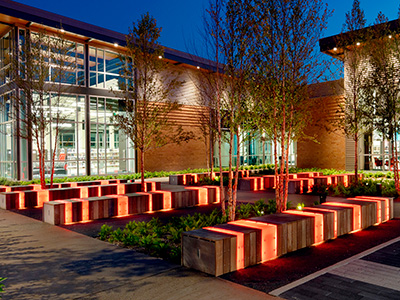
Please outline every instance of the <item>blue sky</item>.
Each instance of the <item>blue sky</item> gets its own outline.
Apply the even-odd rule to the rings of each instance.
[[[191,52],[193,41],[200,40],[199,32],[202,28],[202,18],[204,11],[208,4],[209,0],[120,0],[113,1],[107,0],[98,0],[94,1],[84,0],[70,0],[66,1],[44,0],[19,0],[18,2],[29,5],[66,16],[123,33],[128,33],[128,27],[132,26],[132,21],[137,21],[143,13],[148,12],[156,18],[158,26],[163,28],[160,40],[161,44],[168,47],[183,51]],[[391,20],[397,18],[398,8],[400,1],[386,0],[360,0],[361,6],[365,11],[368,25],[373,22],[379,11],[381,11]],[[334,10],[333,16],[329,19],[328,26],[324,36],[329,36],[340,33],[344,19],[345,13],[351,9],[353,0],[325,0],[330,8]]]

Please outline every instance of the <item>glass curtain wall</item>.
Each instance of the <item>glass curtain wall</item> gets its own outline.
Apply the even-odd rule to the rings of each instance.
[[[118,84],[119,76],[121,68],[121,62],[118,53],[97,48],[93,47],[89,47],[89,60],[90,78],[89,83],[90,87],[94,87],[98,88],[118,90]]]
[[[14,125],[15,123],[13,119],[12,107],[10,94],[7,94],[0,96],[0,143],[1,147],[0,156],[0,177],[13,178],[16,176],[16,163],[15,150]]]
[[[98,175],[124,173],[131,173],[135,172],[135,159],[134,150],[130,141],[123,132],[119,130],[111,123],[111,118],[115,112],[123,113],[122,100],[98,97],[90,97],[90,144],[91,166],[91,175]]]
[[[83,96],[50,94],[45,97],[45,103],[44,108],[47,118],[51,121],[45,135],[45,154],[46,176],[50,176],[53,149],[57,148],[54,159],[54,165],[55,167],[54,176],[58,177],[86,175],[85,156],[85,128],[84,124],[85,104],[85,97]],[[33,178],[39,178],[39,159],[37,147],[37,141],[33,139],[32,147],[33,169]],[[61,117],[58,122],[56,117],[62,113]]]
[[[364,141],[361,145],[363,153],[360,157],[360,161],[359,165],[360,169],[369,170],[384,171],[393,170],[393,161],[391,161],[392,151],[391,146],[391,142],[383,138],[381,134],[375,131],[369,133],[364,135]],[[396,145],[398,153],[400,153],[400,136],[398,132],[396,138],[397,140]]]
[[[16,171],[15,138],[14,136],[15,124],[13,116],[13,110],[11,93],[7,93],[0,96],[0,171],[0,176],[3,177],[12,178],[16,177]],[[1,25],[4,32],[5,32],[0,39],[0,87],[10,82],[10,68],[9,59],[12,52],[13,31],[10,26]]]
[[[243,133],[240,137],[241,141],[240,146],[240,165],[244,166],[251,165],[270,164],[274,164],[274,154],[273,141],[269,140],[258,135],[254,137],[250,137],[249,133]],[[224,138],[222,144],[222,166],[227,168],[229,161],[229,144],[227,141],[229,137],[229,132],[225,131],[224,134]],[[292,143],[289,148],[289,166],[295,166],[297,162],[296,159],[296,144]],[[237,140],[236,134],[234,137],[234,150],[232,156],[233,160],[232,161],[234,165],[236,165],[237,153],[237,148],[236,144]],[[214,148],[214,161],[216,166],[219,166],[218,153],[218,143],[215,143]],[[278,155],[281,156],[280,142],[277,146]]]

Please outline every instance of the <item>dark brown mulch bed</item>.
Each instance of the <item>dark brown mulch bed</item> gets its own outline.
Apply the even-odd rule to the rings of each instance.
[[[310,274],[339,262],[345,259],[400,236],[400,219],[394,219],[380,225],[372,227],[362,231],[346,235],[333,240],[328,241],[320,245],[299,250],[285,255],[277,259],[269,261],[259,265],[220,276],[223,278],[267,293]]]

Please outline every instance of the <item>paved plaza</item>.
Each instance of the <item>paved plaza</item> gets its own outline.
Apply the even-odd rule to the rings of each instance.
[[[121,217],[108,220],[97,220],[91,223],[58,227],[41,222],[39,211],[24,211],[26,215],[33,214],[37,219],[10,211],[0,210],[0,277],[7,277],[3,299],[161,299],[197,299],[316,299],[400,299],[400,237],[385,243],[305,277],[273,290],[266,288],[267,293],[255,290],[240,284],[240,280],[235,283],[221,278],[216,278],[127,249],[122,248],[93,238],[103,222],[117,227],[128,221]],[[132,217],[138,220],[148,220],[154,216],[167,219],[172,215],[181,215],[195,211],[209,211],[218,206],[210,206],[139,215]],[[238,196],[239,200],[253,202],[261,198],[268,199],[273,194],[258,192],[241,192]],[[297,195],[291,197],[291,201],[313,203],[316,199],[312,196],[303,197]],[[261,267],[268,273],[268,263],[239,271],[245,273]],[[334,240],[328,243],[335,244],[343,241]],[[305,259],[298,255],[298,261]],[[163,189],[168,187],[165,181]],[[312,257],[308,262],[312,265]],[[295,252],[291,257],[297,257]]]
[[[400,237],[366,251],[334,265],[271,292],[270,294],[278,296],[287,299],[345,299],[349,300],[356,299],[391,299],[396,300],[400,299]]]

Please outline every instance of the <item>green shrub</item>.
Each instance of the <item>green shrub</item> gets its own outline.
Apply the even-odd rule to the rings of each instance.
[[[2,282],[8,278],[4,278],[0,277],[0,292],[1,293],[2,293],[6,292],[4,290],[5,285],[2,283],[1,282]],[[2,298],[1,295],[0,293],[0,296],[0,298]]]

